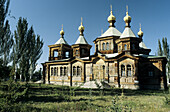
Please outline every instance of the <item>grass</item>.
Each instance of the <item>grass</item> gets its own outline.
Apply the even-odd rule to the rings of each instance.
[[[74,89],[74,87],[70,88],[66,86],[48,85],[44,84],[38,85],[40,84],[29,84],[28,97],[20,100],[16,102],[11,105],[5,105],[4,109],[9,109],[7,110],[0,110],[3,111],[16,111],[27,112],[31,111],[36,112],[73,112],[77,111],[94,112],[101,112],[106,111],[110,112],[110,111],[114,112],[115,111],[120,112],[124,111],[129,112],[127,111],[138,112],[166,112],[170,111],[170,102],[169,104],[170,96],[169,91],[151,90],[124,90],[124,94],[122,96],[121,94],[122,90],[120,89],[105,89],[103,93],[103,95],[101,95],[100,90],[96,89],[92,89],[91,91],[91,95],[88,93],[90,93],[89,89],[79,88],[74,91],[74,95],[69,91]],[[5,87],[6,83],[1,83],[0,88],[0,94],[4,93],[6,91]]]

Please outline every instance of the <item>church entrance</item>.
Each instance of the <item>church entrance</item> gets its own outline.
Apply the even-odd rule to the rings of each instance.
[[[93,71],[94,79],[96,79],[103,80],[105,77],[105,66],[103,65],[94,65],[93,67]]]

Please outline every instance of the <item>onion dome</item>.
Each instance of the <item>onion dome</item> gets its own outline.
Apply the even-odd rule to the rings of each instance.
[[[127,10],[126,12],[126,16],[124,18],[125,24],[126,22],[126,27],[130,27],[131,18],[128,14],[128,6],[126,6]]]
[[[140,23],[140,28],[138,34],[138,35],[141,39],[143,37],[143,33],[141,29],[141,25]]]
[[[81,16],[81,24],[78,29],[80,31],[80,35],[83,35],[84,29],[85,29],[82,22],[83,20]]]
[[[113,14],[112,9],[112,5],[109,7],[111,8],[110,15],[108,18],[108,22],[110,23],[110,27],[114,27],[114,23],[116,22],[116,19],[114,15]]]

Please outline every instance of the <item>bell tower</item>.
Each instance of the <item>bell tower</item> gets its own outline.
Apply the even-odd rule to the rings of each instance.
[[[81,24],[78,29],[80,32],[79,36],[75,44],[73,46],[72,44],[73,53],[73,57],[80,57],[78,58],[86,57],[90,56],[90,50],[92,46],[88,44],[88,43],[85,38],[83,33],[85,28],[84,28],[82,20],[83,20],[81,17]]]
[[[49,48],[49,61],[54,60],[59,60],[69,58],[73,57],[72,56],[72,49],[70,45],[65,41],[64,37],[63,24],[62,26],[62,30],[60,32],[61,37],[60,38],[54,45],[50,45],[48,46]]]

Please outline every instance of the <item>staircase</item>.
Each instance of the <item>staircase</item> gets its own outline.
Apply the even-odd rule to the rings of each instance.
[[[102,81],[102,82],[99,80],[95,80],[97,81],[90,81],[83,83],[85,84],[80,87],[85,88],[99,88],[100,86],[100,89],[107,88],[111,87],[110,86],[106,81]]]

